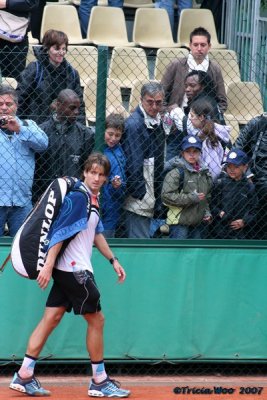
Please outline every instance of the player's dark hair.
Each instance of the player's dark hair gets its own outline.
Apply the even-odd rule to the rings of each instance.
[[[93,165],[96,164],[103,167],[105,176],[109,176],[110,172],[110,167],[111,169],[110,163],[107,157],[101,153],[99,152],[94,152],[90,154],[84,164],[84,170],[85,172],[90,171]],[[84,179],[84,178],[85,177],[81,178]]]

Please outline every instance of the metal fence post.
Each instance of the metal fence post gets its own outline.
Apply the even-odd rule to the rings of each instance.
[[[104,143],[105,120],[106,114],[106,91],[107,85],[108,63],[108,47],[104,46],[98,46],[98,59],[97,78],[97,82],[96,105],[96,121],[95,144],[95,150],[102,151]]]

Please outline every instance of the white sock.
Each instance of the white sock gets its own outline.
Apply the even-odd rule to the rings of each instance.
[[[106,379],[107,377],[107,375],[105,369],[104,362],[102,361],[98,362],[93,362],[91,363],[92,367],[92,371],[93,377],[95,383],[100,383]]]
[[[34,374],[34,370],[37,359],[26,354],[23,360],[23,362],[19,371],[19,375],[22,379],[26,379],[32,377]]]

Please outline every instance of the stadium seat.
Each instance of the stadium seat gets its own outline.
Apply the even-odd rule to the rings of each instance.
[[[124,7],[133,8],[152,8],[156,5],[155,4],[152,0],[125,0],[123,4]]]
[[[68,36],[69,44],[83,44],[88,43],[88,39],[83,39],[81,33],[80,24],[76,8],[72,5],[49,5],[44,6],[44,9],[41,27],[41,41],[47,29],[54,29],[59,30],[65,32]]]
[[[169,48],[181,47],[180,43],[175,43],[173,40],[171,28],[169,18],[166,10],[158,8],[140,8],[136,10],[133,28],[133,39],[139,46],[147,48],[156,48],[171,47]]]
[[[239,124],[237,120],[233,120],[233,119],[228,120],[226,116],[224,114],[225,124],[231,127],[230,137],[232,144],[234,144],[238,136],[239,136],[240,130]]]
[[[140,101],[140,99],[141,89],[144,84],[151,82],[159,82],[155,80],[146,80],[140,81],[142,80],[137,80],[135,81],[134,81],[131,91],[129,103],[129,113],[133,112],[134,110],[138,105]]]
[[[224,44],[220,44],[218,40],[213,15],[211,11],[207,9],[195,9],[183,9],[181,12],[178,26],[177,41],[183,46],[189,46],[190,37],[190,33],[196,28],[200,26],[208,30],[211,36],[211,44],[213,49],[222,49],[228,47]]]
[[[100,45],[112,47],[120,46],[125,47],[132,47],[136,44],[133,42],[129,42],[128,40],[125,17],[122,9],[117,7],[110,7],[94,6],[92,9],[89,22],[87,34],[87,40],[92,43],[96,45]]]
[[[227,90],[228,107],[224,115],[227,121],[236,121],[240,124],[245,124],[255,117],[263,113],[263,103],[261,94],[259,86],[256,82],[233,82],[228,85]]]
[[[97,79],[91,79],[89,78],[86,83],[84,90],[84,99],[86,111],[86,117],[89,122],[95,122],[96,118],[96,105],[97,83]],[[120,112],[126,115],[127,113],[125,109],[122,104],[122,98],[121,94],[120,87],[116,82],[108,78],[107,81],[106,109],[109,110]]]
[[[80,76],[81,84],[83,86],[85,86],[85,83],[88,78],[95,79],[97,75],[98,52],[97,48],[93,46],[76,45],[70,45],[66,54],[66,59],[78,72]]]
[[[232,50],[225,50],[211,49],[209,52],[209,58],[217,62],[221,68],[222,73],[224,81],[226,87],[232,82],[240,82],[241,80],[240,72],[236,52]]]
[[[36,61],[35,52],[34,54],[34,49],[38,47],[41,47],[41,45],[34,45],[29,43],[29,45],[27,55],[26,62],[26,66],[31,62]]]
[[[188,49],[182,48],[161,48],[157,50],[157,52],[155,66],[155,70],[154,75],[156,80],[161,80],[166,68],[174,59],[179,58],[187,57],[189,52]]]
[[[119,87],[131,88],[135,80],[142,80],[149,79],[149,75],[147,58],[144,49],[140,48],[129,48],[115,47],[112,52],[112,53],[109,71],[109,77],[117,82],[121,86]]]

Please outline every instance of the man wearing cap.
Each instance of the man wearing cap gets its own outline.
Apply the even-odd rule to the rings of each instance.
[[[248,179],[246,175],[249,160],[245,152],[239,149],[232,149],[228,154],[226,160],[226,173],[217,182],[213,190],[211,207],[214,219],[214,226],[212,230],[212,236],[221,239],[244,239],[248,238],[256,217],[256,213],[257,199],[254,186]]]
[[[208,223],[211,219],[211,215],[208,202],[212,185],[212,179],[207,167],[201,163],[200,156],[201,156],[202,142],[197,136],[190,135],[183,138],[181,145],[181,157],[176,157],[172,159],[167,163],[166,168],[169,171],[165,177],[162,190],[162,201],[168,207],[167,223],[170,227],[170,238],[177,239],[198,239],[202,237],[203,227],[203,222]]]

